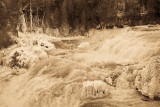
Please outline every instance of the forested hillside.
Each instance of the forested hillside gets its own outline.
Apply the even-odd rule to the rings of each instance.
[[[116,26],[120,28],[124,25],[134,26],[137,25],[156,24],[160,23],[160,0],[0,0],[0,34],[1,40],[0,44],[6,44],[4,45],[6,46],[12,43],[10,42],[5,43],[5,39],[9,40],[8,32],[11,32],[11,34],[17,35],[17,30],[24,32],[28,31],[33,32],[37,31],[37,28],[41,28],[42,32],[48,32],[52,29],[54,32],[54,29],[58,29],[58,32],[63,36],[69,36],[70,34],[75,35],[79,34],[84,35],[89,29],[94,28],[100,29],[105,28],[112,28]],[[1,49],[2,45],[0,45]]]

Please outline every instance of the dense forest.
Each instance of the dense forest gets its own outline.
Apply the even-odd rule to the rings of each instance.
[[[99,29],[108,28],[112,28],[115,26],[121,29],[125,25],[133,26],[151,24],[160,24],[160,0],[1,0],[0,3],[0,41],[0,47],[7,46],[12,43],[12,41],[8,41],[11,34],[16,36],[18,31],[25,32],[35,32],[39,28],[41,28],[43,33],[47,32],[49,28],[50,30],[58,29],[61,35],[66,36],[79,34],[84,35],[90,29],[94,28]]]

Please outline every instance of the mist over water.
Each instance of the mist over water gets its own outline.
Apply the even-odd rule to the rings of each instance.
[[[94,40],[98,39],[102,38],[101,39],[105,38],[106,39],[102,40],[100,46],[96,46],[99,48],[95,50],[97,51],[93,51],[93,56],[90,55],[90,50],[89,52],[88,59],[103,60],[105,61],[110,60],[116,62],[127,61],[131,62],[132,61],[145,61],[149,60],[152,56],[155,56],[159,54],[160,47],[159,36],[159,31],[151,31],[147,33],[146,31],[139,31],[141,30],[133,31],[128,28],[127,28],[119,30],[118,28],[117,30],[105,31],[96,32]],[[101,36],[102,35],[104,36]],[[93,58],[90,58],[91,57]]]
[[[131,106],[144,107],[158,107],[160,103],[159,101],[150,101],[146,102],[141,99],[142,95],[137,92],[129,82],[123,81],[123,78],[119,78],[119,80],[115,85],[113,81],[112,85],[108,84],[106,78],[111,75],[117,74],[118,75],[126,71],[126,65],[133,65],[137,66],[142,64],[143,65],[153,56],[160,55],[160,39],[159,30],[153,31],[134,30],[130,28],[125,28],[123,29],[105,30],[99,31],[95,31],[93,35],[86,41],[90,43],[90,45],[88,48],[80,50],[81,49],[74,49],[71,51],[56,49],[57,53],[62,51],[67,54],[54,56],[49,56],[49,58],[32,65],[30,69],[26,70],[22,70],[22,72],[18,74],[14,73],[11,69],[7,68],[1,68],[0,75],[0,87],[2,87],[0,90],[0,103],[1,107],[114,107],[118,106],[123,107]],[[104,88],[96,84],[101,84],[106,88]],[[107,83],[106,86],[102,84]],[[142,27],[144,30],[146,29]]]

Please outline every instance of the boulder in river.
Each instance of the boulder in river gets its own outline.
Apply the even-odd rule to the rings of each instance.
[[[154,99],[156,97],[160,97],[160,56],[158,56],[151,58],[151,59],[146,67],[142,70],[138,72],[137,71],[137,75],[135,81],[135,85],[136,87],[143,95],[148,96],[150,97],[148,98]]]

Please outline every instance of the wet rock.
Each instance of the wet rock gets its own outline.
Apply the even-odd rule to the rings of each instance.
[[[150,97],[148,98],[154,99],[154,97],[160,97],[160,56],[158,56],[151,58],[151,59],[146,67],[142,70],[138,72],[137,71],[137,75],[135,81],[135,85],[136,87],[143,95],[148,96]]]
[[[108,90],[110,86],[108,86],[105,82],[98,80],[94,80],[96,81],[87,81],[83,83],[82,94],[81,92],[81,97],[85,99],[86,98],[91,98],[94,97],[92,98],[102,97],[108,94],[106,93],[109,93]]]
[[[112,85],[112,81],[111,77],[107,77],[109,78],[106,78],[106,82],[111,85]]]
[[[141,97],[141,100],[145,101],[149,101],[151,100],[147,97],[143,97],[142,99]]]

